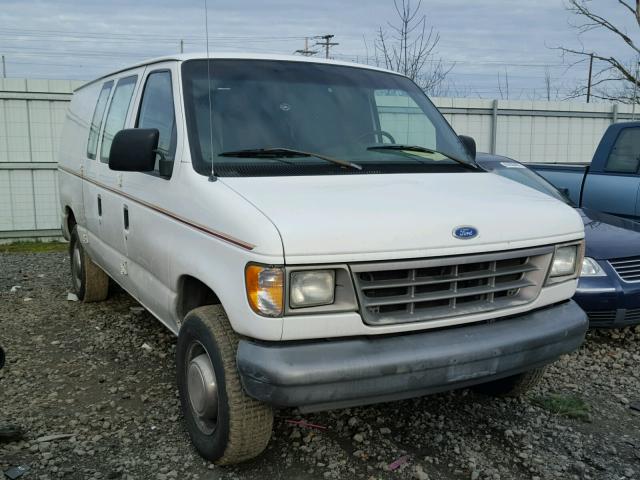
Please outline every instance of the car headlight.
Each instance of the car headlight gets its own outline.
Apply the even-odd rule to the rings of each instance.
[[[578,245],[571,245],[557,248],[554,255],[550,273],[550,277],[558,277],[572,275],[576,270],[578,251]]]
[[[599,277],[606,276],[606,274],[599,264],[593,259],[586,256],[583,261],[581,270],[580,277]]]
[[[335,270],[306,270],[304,271],[295,271],[291,273],[290,278],[289,301],[291,308],[298,308],[334,304],[335,288]]]
[[[273,317],[281,316],[283,310],[284,288],[284,268],[275,266],[267,266],[255,264],[250,264],[246,266],[245,277],[247,295],[250,305],[255,312],[261,315]]]

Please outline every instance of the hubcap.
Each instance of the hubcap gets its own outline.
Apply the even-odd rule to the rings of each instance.
[[[187,389],[189,402],[198,426],[203,433],[210,434],[215,428],[217,422],[218,406],[218,391],[215,373],[209,357],[201,344],[195,343],[190,350],[191,350],[190,360],[187,367]]]
[[[72,257],[72,278],[74,287],[77,293],[80,290],[82,282],[81,276],[82,274],[82,261],[81,252],[79,247],[77,243],[74,246]]]

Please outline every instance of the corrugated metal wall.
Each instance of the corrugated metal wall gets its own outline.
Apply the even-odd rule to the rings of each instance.
[[[0,238],[44,236],[59,235],[60,223],[55,159],[66,108],[73,91],[82,81],[49,80],[0,79]],[[535,102],[470,99],[437,98],[433,101],[441,110],[458,133],[472,136],[476,139],[479,151],[493,152],[509,156],[525,162],[589,162],[601,136],[610,123],[631,118],[631,107],[606,104],[591,104],[560,102]],[[385,121],[409,121],[415,113],[410,105],[390,97],[385,103]],[[420,122],[416,120],[416,135],[420,135]]]

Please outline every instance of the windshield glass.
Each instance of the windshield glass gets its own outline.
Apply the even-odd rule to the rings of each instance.
[[[349,168],[312,156],[316,153],[362,166],[358,173],[378,173],[435,170],[468,171],[453,159],[471,164],[473,160],[447,122],[419,88],[409,79],[395,74],[360,68],[305,62],[226,59],[209,60],[210,82],[208,78],[207,60],[193,60],[185,62],[182,67],[187,126],[193,164],[197,171],[208,175],[213,160],[216,175],[292,175],[342,173],[354,173]],[[370,149],[370,147],[393,144],[422,147],[442,153],[402,150]],[[239,152],[239,150],[288,149],[312,154],[297,156],[291,153]]]
[[[513,161],[502,161],[498,162],[480,162],[484,168],[504,177],[534,189],[538,191],[551,196],[565,203],[570,204],[569,200],[552,185],[539,175],[520,163]]]

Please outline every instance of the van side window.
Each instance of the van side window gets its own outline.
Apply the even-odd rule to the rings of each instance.
[[[640,173],[640,128],[624,128],[620,133],[611,151],[604,170],[608,172],[625,173]]]
[[[90,127],[87,149],[87,157],[95,160],[97,151],[98,137],[101,127],[108,99],[114,82],[112,80],[104,83],[100,92],[94,111]]]
[[[175,155],[176,147],[176,126],[171,75],[169,71],[164,70],[150,73],[146,81],[140,106],[136,128],[151,128],[158,129],[159,133],[158,149],[165,155],[166,159],[172,161]],[[158,166],[159,154],[156,159],[155,172],[159,170]]]
[[[100,158],[101,162],[107,163],[113,139],[116,133],[124,128],[129,107],[137,79],[135,75],[120,79],[117,83],[108,111],[102,136]]]

